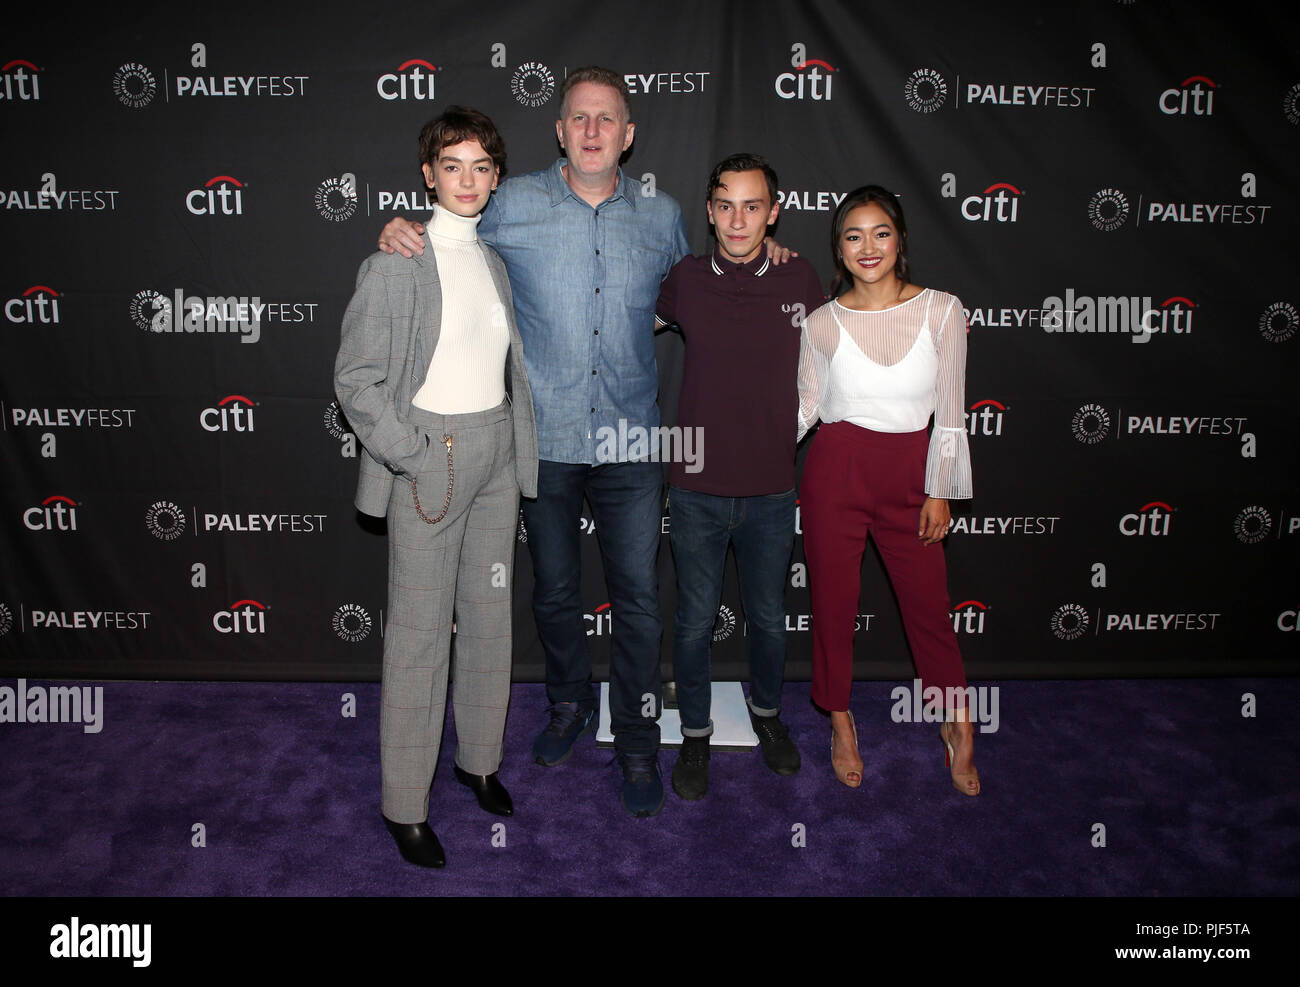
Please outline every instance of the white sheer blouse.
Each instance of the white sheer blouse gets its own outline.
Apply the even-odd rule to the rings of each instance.
[[[826,423],[845,421],[880,432],[914,432],[925,428],[934,414],[924,484],[926,495],[949,500],[972,497],[972,480],[964,401],[966,330],[963,306],[954,295],[926,288],[912,298],[882,311],[857,311],[831,300],[808,316],[803,329],[798,378],[799,393],[798,436],[800,440],[819,418]]]

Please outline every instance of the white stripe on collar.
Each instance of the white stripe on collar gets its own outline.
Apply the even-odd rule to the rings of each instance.
[[[763,263],[760,267],[753,272],[755,277],[762,276],[768,269],[770,265],[770,258],[765,256]],[[720,275],[724,274],[723,269],[717,264],[716,254],[712,254],[710,258],[712,268],[715,274]]]

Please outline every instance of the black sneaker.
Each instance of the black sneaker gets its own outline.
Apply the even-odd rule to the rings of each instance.
[[[672,771],[672,786],[677,795],[684,800],[700,800],[707,793],[710,752],[710,737],[688,737],[683,738],[678,759]]]
[[[623,806],[633,817],[646,817],[656,815],[664,804],[664,793],[656,753],[619,753],[618,757],[624,776],[621,795]]]
[[[595,708],[585,708],[574,702],[562,702],[549,706],[550,719],[548,725],[536,738],[532,748],[532,754],[536,763],[546,766],[555,766],[564,762],[570,757],[575,740],[595,727]]]
[[[781,775],[792,775],[799,770],[801,763],[800,755],[786,728],[777,715],[761,717],[750,712],[750,717],[752,726],[759,739],[765,763],[774,772]]]

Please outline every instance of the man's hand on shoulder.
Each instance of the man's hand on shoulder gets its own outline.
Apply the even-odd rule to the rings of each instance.
[[[378,243],[378,249],[389,254],[396,252],[409,259],[415,254],[422,254],[424,250],[424,224],[410,222],[403,217],[398,216],[391,220],[382,230]]]
[[[792,258],[799,256],[797,252],[781,245],[773,238],[769,236],[764,240],[767,251],[767,256],[775,266],[786,262]]]

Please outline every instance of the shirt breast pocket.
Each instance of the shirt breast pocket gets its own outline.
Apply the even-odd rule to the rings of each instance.
[[[660,284],[667,271],[667,255],[660,251],[634,246],[629,248],[627,259],[626,286],[626,296],[628,307],[652,314],[657,304]]]

